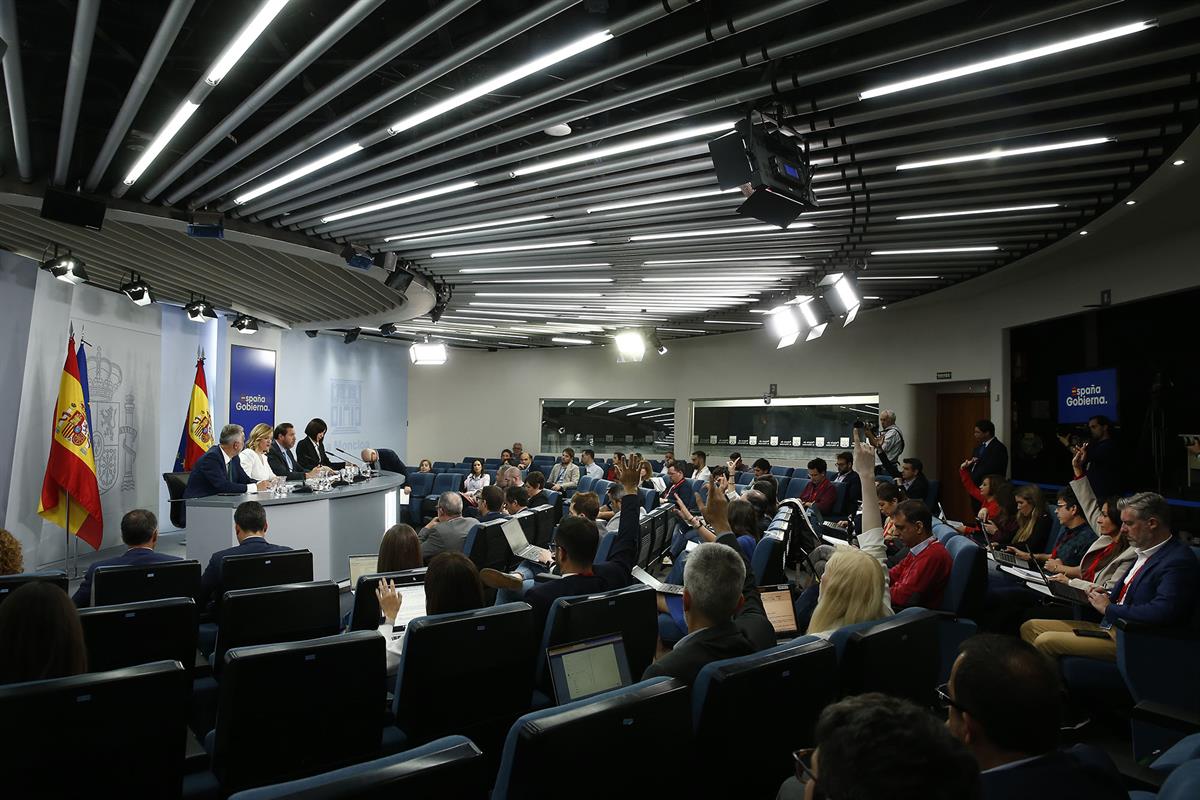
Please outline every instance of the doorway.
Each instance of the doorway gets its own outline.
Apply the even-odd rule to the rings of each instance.
[[[937,429],[938,477],[941,484],[941,501],[948,519],[959,520],[970,519],[973,515],[970,499],[959,478],[959,465],[969,457],[975,445],[973,430],[975,422],[990,417],[989,395],[985,393],[947,393],[937,395]]]

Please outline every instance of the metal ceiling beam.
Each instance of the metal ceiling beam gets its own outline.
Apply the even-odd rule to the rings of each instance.
[[[63,102],[59,137],[55,164],[52,179],[53,186],[64,186],[67,180],[90,58],[101,0],[79,0],[76,11],[76,17]]]
[[[3,58],[3,69],[12,130],[15,155],[20,179],[27,184],[33,180],[33,165],[31,153],[24,90],[19,29],[14,0],[0,0],[0,36],[7,45]]]

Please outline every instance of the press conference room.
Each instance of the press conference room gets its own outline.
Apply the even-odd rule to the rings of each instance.
[[[706,798],[870,800],[1176,800],[1200,796],[1200,378],[1197,368],[1200,2],[1122,0],[823,2],[819,0],[157,0],[0,1],[0,374],[0,772],[0,796],[15,798]]]

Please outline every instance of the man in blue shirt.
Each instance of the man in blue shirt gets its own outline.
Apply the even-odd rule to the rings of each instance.
[[[88,607],[91,602],[91,589],[96,569],[100,567],[138,565],[180,560],[179,558],[159,553],[155,550],[158,538],[157,518],[152,512],[142,509],[134,509],[123,516],[121,523],[121,533],[123,542],[129,548],[119,556],[94,563],[89,567],[73,599],[78,608]]]

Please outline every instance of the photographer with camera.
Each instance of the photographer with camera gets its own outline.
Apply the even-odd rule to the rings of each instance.
[[[854,427],[862,430],[864,437],[876,450],[875,464],[876,468],[876,474],[882,474],[884,462],[882,456],[886,456],[892,463],[899,463],[905,444],[903,434],[896,425],[896,415],[894,411],[889,409],[880,410],[878,431],[874,426],[862,421],[855,421]]]

